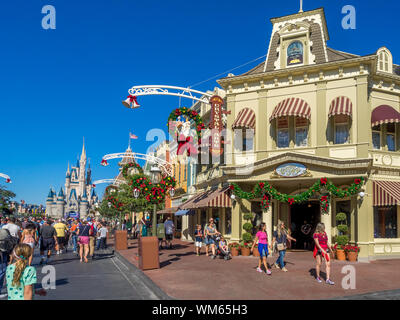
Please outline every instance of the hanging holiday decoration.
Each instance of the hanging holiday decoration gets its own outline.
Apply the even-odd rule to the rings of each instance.
[[[329,197],[328,195],[321,195],[319,199],[320,203],[321,213],[326,214],[329,212],[329,208],[330,204]]]
[[[178,117],[183,116],[188,118],[189,119],[194,121],[196,125],[196,130],[198,138],[198,141],[200,141],[201,135],[201,130],[206,128],[199,114],[195,111],[185,107],[181,107],[176,109],[172,111],[168,118],[168,122],[167,125],[170,131],[171,130],[170,125],[172,126],[174,125],[173,123],[178,120]]]
[[[0,177],[4,178],[6,181],[6,183],[11,183],[11,179],[8,175],[1,173],[0,172]]]
[[[128,184],[132,189],[132,193],[135,189],[139,190],[139,194],[143,196],[146,200],[154,204],[158,204],[164,201],[168,190],[176,186],[176,182],[174,178],[170,176],[163,176],[159,184],[152,184],[149,178],[141,174],[134,175],[128,176],[127,180],[129,181]]]
[[[291,205],[308,201],[314,194],[323,192],[329,195],[321,195],[320,197],[321,213],[328,213],[330,204],[329,194],[334,195],[335,197],[342,198],[351,196],[357,194],[360,190],[364,182],[364,177],[354,179],[351,185],[347,188],[343,189],[336,187],[331,181],[326,178],[322,178],[314,183],[309,189],[301,193],[293,195],[284,194],[279,192],[266,181],[258,182],[252,192],[245,192],[235,183],[230,184],[230,188],[234,195],[240,198],[251,200],[257,198],[262,198],[262,205],[264,209],[268,209],[270,204],[270,199],[274,199],[278,201],[287,203]]]
[[[130,172],[132,168],[137,169],[133,171],[136,171],[135,174],[138,173],[143,173],[143,170],[141,166],[135,162],[130,162],[126,164],[123,167],[121,172],[124,178],[127,179],[130,174]]]
[[[103,159],[102,158],[101,165],[104,166],[108,166],[108,164],[107,160]]]

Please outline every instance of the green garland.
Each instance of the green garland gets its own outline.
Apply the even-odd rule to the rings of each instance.
[[[351,196],[359,192],[360,189],[364,182],[364,177],[354,179],[353,183],[348,188],[342,189],[335,186],[331,181],[326,178],[322,178],[314,183],[309,189],[301,193],[293,195],[284,194],[279,192],[266,181],[259,181],[251,192],[245,192],[235,183],[230,184],[230,188],[235,196],[249,200],[262,197],[262,205],[264,209],[268,209],[270,204],[270,198],[274,199],[278,201],[287,203],[291,205],[295,203],[300,203],[308,201],[314,194],[323,191],[340,198]],[[327,213],[329,209],[329,197],[321,194],[320,201],[321,209],[322,213]]]
[[[167,125],[170,130],[170,124],[172,121],[176,121],[179,116],[185,116],[194,121],[196,125],[196,129],[198,137],[199,142],[200,141],[201,135],[201,130],[205,128],[205,126],[199,114],[195,111],[185,107],[181,107],[176,109],[172,111],[168,118],[168,122]]]

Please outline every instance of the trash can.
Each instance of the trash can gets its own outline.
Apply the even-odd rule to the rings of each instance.
[[[158,237],[139,237],[139,268],[142,270],[156,269],[160,268],[159,259],[159,254]]]

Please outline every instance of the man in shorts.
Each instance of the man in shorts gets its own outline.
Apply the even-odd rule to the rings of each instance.
[[[57,251],[57,254],[61,254],[63,252],[64,246],[66,242],[65,240],[66,232],[68,231],[67,226],[63,223],[61,219],[58,219],[56,224],[54,224],[54,227],[56,231],[57,238],[57,242],[59,247]]]
[[[167,248],[168,246],[171,250],[172,248],[172,244],[173,236],[175,229],[175,227],[169,215],[164,223],[165,231],[165,236],[167,244]]]
[[[55,247],[55,246],[57,239],[57,234],[55,228],[51,225],[52,221],[48,220],[46,220],[42,226],[40,230],[41,241],[40,248],[40,253],[41,257],[40,264],[41,264],[45,261],[47,264],[51,256],[52,251]],[[45,258],[44,254],[45,250],[47,253],[47,258]]]

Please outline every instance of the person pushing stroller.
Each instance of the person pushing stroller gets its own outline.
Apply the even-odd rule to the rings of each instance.
[[[215,240],[217,252],[224,260],[228,260],[232,259],[232,256],[229,247],[226,242],[223,236],[219,233],[215,236]]]

